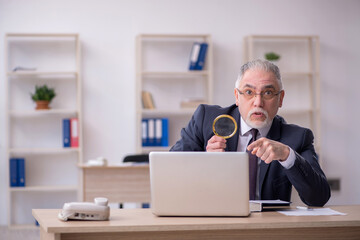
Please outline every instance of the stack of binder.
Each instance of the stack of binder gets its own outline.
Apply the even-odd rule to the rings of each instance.
[[[79,123],[77,118],[71,118],[69,119],[63,119],[63,147],[66,148],[70,147],[75,148],[79,147],[79,127],[78,125]]]
[[[144,118],[146,119],[142,119],[142,146],[161,146],[166,147],[169,145],[168,140],[168,119],[166,118]]]
[[[9,167],[10,177],[10,187],[25,187],[25,159],[23,158],[12,158],[8,161],[10,161]]]

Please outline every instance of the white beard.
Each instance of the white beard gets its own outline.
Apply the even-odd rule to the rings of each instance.
[[[261,108],[255,108],[250,111],[249,112],[245,120],[246,124],[251,127],[256,129],[260,129],[268,126],[272,123],[271,119],[269,119],[267,111]],[[261,122],[253,122],[251,119],[251,115],[256,112],[260,112],[265,115],[265,120]]]

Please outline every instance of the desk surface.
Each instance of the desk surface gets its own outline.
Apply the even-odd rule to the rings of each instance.
[[[356,227],[360,232],[360,205],[352,206],[331,206],[332,209],[348,214],[344,216],[285,216],[277,212],[270,212],[253,213],[248,217],[158,217],[153,215],[150,209],[111,209],[110,221],[73,221],[63,222],[57,219],[57,215],[60,210],[50,209],[33,209],[33,215],[39,222],[41,227],[45,232],[52,233],[64,233],[95,232],[99,233],[104,232],[130,232],[173,231],[224,230],[259,229],[272,229],[279,228],[283,229],[290,228],[321,228],[344,227]]]

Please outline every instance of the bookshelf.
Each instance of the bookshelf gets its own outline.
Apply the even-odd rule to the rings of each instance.
[[[312,36],[254,35],[245,37],[244,44],[245,62],[256,59],[264,59],[265,53],[274,52],[281,56],[279,60],[274,62],[279,66],[282,76],[283,86],[285,90],[285,98],[284,103],[278,114],[284,117],[288,123],[297,124],[304,127],[310,128],[313,132],[315,136],[315,147],[318,153],[321,151],[320,146],[320,89],[319,66],[319,36]]]
[[[265,53],[274,52],[281,56],[279,60],[274,62],[280,69],[282,76],[282,80],[285,91],[285,97],[282,108],[280,108],[278,114],[283,117],[287,122],[309,128],[313,131],[315,139],[314,144],[317,153],[322,156],[321,152],[320,105],[320,88],[319,65],[319,36],[301,36],[279,35],[251,35],[244,38],[244,62],[256,59],[265,59]],[[302,203],[295,189],[293,188],[291,200],[295,204],[300,204]],[[319,162],[322,163],[322,158],[320,157]]]
[[[211,36],[204,34],[142,34],[137,36],[136,41],[136,137],[136,153],[147,153],[151,151],[167,151],[180,137],[180,132],[182,128],[186,126],[196,108],[183,108],[180,106],[182,101],[189,99],[200,99],[207,103],[212,104],[213,82],[212,67],[213,57]],[[147,118],[167,118],[169,127],[168,138],[169,136],[169,146],[161,147],[156,147],[142,146],[142,120]],[[208,45],[204,69],[189,72],[190,56],[194,42],[206,42]],[[142,91],[146,91],[150,92],[154,101],[155,109],[144,109],[142,105]]]
[[[33,208],[62,208],[63,202],[77,201],[79,196],[79,171],[77,167],[82,161],[82,128],[80,54],[80,42],[78,34],[64,34],[10,33],[5,35],[5,67],[7,95],[6,97],[7,151],[6,165],[8,170],[8,225],[12,227],[27,226],[35,226],[35,221],[31,212]],[[29,94],[34,92],[35,85],[45,85],[55,89],[57,95],[50,104],[51,110],[35,110],[35,105]],[[62,121],[66,118],[78,118],[79,147],[63,148],[63,130]],[[25,187],[10,187],[10,169],[9,158],[25,158]],[[33,69],[13,71],[18,66]]]

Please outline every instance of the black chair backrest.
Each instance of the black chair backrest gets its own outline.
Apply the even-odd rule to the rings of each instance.
[[[136,155],[131,155],[125,156],[125,159],[124,157],[123,162],[129,162],[144,163],[148,163],[149,161],[149,155],[147,154],[134,154]]]

